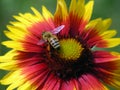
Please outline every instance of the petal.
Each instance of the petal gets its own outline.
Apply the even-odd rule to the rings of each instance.
[[[78,18],[80,18],[84,15],[85,9],[84,5],[85,1],[83,0],[78,0],[76,3],[76,0],[72,0],[70,6],[70,12],[69,10],[70,14],[73,14],[73,16],[78,16]]]
[[[94,50],[93,55],[95,59],[95,62],[98,63],[102,63],[114,61],[119,60],[120,56],[120,54],[116,52],[112,52],[102,51],[95,51]]]
[[[111,18],[107,18],[109,19],[105,19],[103,22],[104,29],[106,30],[110,27],[112,22]]]
[[[85,6],[85,12],[83,18],[83,20],[87,21],[88,23],[90,19],[92,14],[94,1],[92,0],[88,2]]]
[[[20,57],[22,56],[19,55],[24,55],[22,54],[18,55],[20,56],[15,56],[18,58],[16,62],[17,62],[17,66],[20,68],[24,67],[28,67],[32,65],[35,65],[37,63],[42,63],[44,59],[45,58],[39,57],[41,56],[35,55],[33,56],[28,58],[24,58],[25,56]],[[29,53],[28,55],[30,55]]]
[[[4,34],[9,38],[13,40],[23,40],[24,38],[24,36],[18,36],[14,34],[13,33],[8,31],[4,31]],[[20,35],[20,34],[19,33],[19,35]]]
[[[29,13],[24,13],[26,14],[19,13],[19,16],[24,19],[31,23],[35,23],[41,21],[43,20],[41,19],[36,16]]]
[[[43,16],[46,21],[46,24],[47,22],[49,26],[53,28],[54,28],[53,18],[53,14],[52,16],[51,12],[48,11],[46,7],[43,6],[42,8],[42,12]]]
[[[26,82],[17,88],[17,90],[29,90],[34,87],[29,83],[31,82],[26,81]],[[34,89],[33,88],[33,90],[34,90]]]
[[[43,31],[46,31],[54,29],[52,28],[48,25],[49,24],[45,22],[47,21],[42,21],[44,22],[39,22],[32,25],[30,25],[32,26],[28,28],[29,32],[30,32],[35,36],[38,38],[39,38],[43,37],[41,36]]]
[[[0,62],[9,62],[14,59],[12,58],[17,55],[16,51],[15,50],[11,50],[7,52],[4,56],[0,56]]]
[[[7,70],[14,70],[18,69],[17,64],[16,66],[16,61],[9,61],[11,62],[0,63],[0,69]]]
[[[52,13],[48,10],[47,9],[45,6],[42,6],[42,13],[44,17],[44,18],[47,22],[48,19],[53,19],[53,17]]]
[[[39,34],[40,31],[39,30],[40,24],[39,27],[35,28],[34,28],[34,24],[35,26],[36,24],[44,21],[43,17],[42,16],[35,8],[31,7],[31,8],[35,15],[33,15],[29,13],[21,14],[20,12],[19,16],[13,16],[20,22],[10,22],[13,26],[10,27],[9,25],[8,29],[10,29],[10,31],[16,34],[15,30],[16,31],[18,32],[19,31],[24,31],[28,33],[28,34],[32,33],[33,35],[36,30],[37,32],[36,36],[37,34],[37,36],[41,34]],[[34,29],[33,30],[32,32],[31,28],[33,27]],[[13,40],[12,36],[12,35],[8,37],[11,37]],[[43,27],[42,24],[41,26]],[[43,28],[42,29],[43,31]],[[21,36],[22,38],[22,35]]]
[[[24,50],[24,48],[23,48],[21,43],[16,41],[5,41],[1,43],[9,48],[12,48],[18,50]]]
[[[19,28],[25,31],[27,30],[27,29],[26,25],[20,22],[16,22],[16,21],[13,22],[14,21],[10,22],[10,25],[11,23],[14,27]]]
[[[69,11],[73,13],[75,13],[77,3],[76,0],[71,0],[70,6],[70,10]]]
[[[17,27],[13,25],[14,26],[10,25],[7,25],[8,30],[12,32],[13,33],[18,35],[18,33],[20,37],[21,36],[24,34],[29,34],[29,32],[25,29],[21,28],[21,26],[19,23],[20,26],[18,27]]]
[[[28,34],[30,35],[26,35],[24,38],[24,40],[20,40],[21,42],[34,44],[35,45],[41,40],[39,39],[32,34]]]
[[[60,80],[57,78],[52,74],[50,74],[50,75],[46,81],[44,86],[43,89],[44,90],[59,90],[60,88]]]
[[[92,20],[86,27],[86,29],[82,35],[83,39],[87,42],[88,46],[91,47],[95,46],[104,48],[109,47],[107,48],[112,47],[119,45],[119,43],[115,41],[119,41],[119,38],[112,38],[114,39],[110,38],[113,37],[116,33],[117,32],[113,30],[112,32],[112,30],[110,31],[105,30],[109,28],[107,27],[109,27],[111,23],[111,19],[106,19],[102,21],[102,19],[94,19],[96,20]],[[116,42],[114,43],[110,42],[112,41]],[[107,34],[109,35],[106,35]]]
[[[26,19],[21,17],[22,16],[13,16],[14,18],[23,24],[27,27],[31,26],[32,23],[27,20]]]
[[[103,32],[100,36],[104,39],[110,38],[116,35],[117,33],[117,31],[115,30],[111,30]]]
[[[41,14],[33,7],[31,7],[31,8],[35,15],[33,15],[29,13],[24,13],[26,14],[19,13],[19,16],[12,16],[21,23],[25,25],[26,28],[31,26],[31,24],[32,24],[43,21],[44,20]]]
[[[24,43],[21,43],[22,45],[23,50],[20,51],[31,52],[43,53],[42,54],[46,51],[46,48],[41,47],[43,46],[37,45],[37,42],[36,44],[26,43],[28,42]]]
[[[46,66],[42,64],[38,65],[40,64],[32,66],[19,69],[18,69],[15,71],[13,71],[9,73],[5,76],[4,77],[2,80],[0,80],[1,83],[5,85],[12,84],[6,89],[8,90],[12,90],[18,87],[18,89],[16,90],[28,90],[33,89],[31,90],[36,90],[35,87],[36,89],[35,83],[39,81],[40,81],[40,82],[36,84],[40,84],[41,81],[39,80],[43,79],[43,78],[46,74],[48,71],[49,70],[45,70]],[[44,75],[42,74],[43,72],[44,74]],[[41,77],[42,75],[42,79]]]
[[[43,21],[44,20],[40,12],[33,7],[31,7],[31,8],[35,15],[36,16],[38,17],[40,21]]]
[[[45,50],[45,49],[41,47],[38,45],[36,44],[38,43],[34,44],[28,43],[26,42],[25,44],[25,42],[11,41],[5,41],[1,43],[9,48],[12,48],[18,50],[28,52],[39,52],[39,53]]]
[[[86,30],[91,30],[91,29],[96,31],[94,32],[98,32],[100,34],[107,30],[111,24],[111,19],[108,18],[108,19],[103,20],[100,18],[93,20],[89,22],[86,26]]]
[[[119,43],[120,39],[120,38],[109,38],[111,39],[106,39],[99,41],[96,45],[97,47],[108,48],[114,47],[120,45],[120,41]]]
[[[65,26],[61,32],[59,33],[61,36],[62,37],[63,36],[64,37],[68,36],[69,30],[69,20],[67,8],[65,1],[66,0],[58,0],[57,3],[57,7],[56,11],[54,15],[54,22],[56,27],[61,25],[65,25]]]
[[[75,90],[76,88],[73,82],[71,81],[69,82],[63,82],[61,86],[61,90]]]
[[[119,73],[120,68],[118,68],[117,71],[113,71],[108,69],[105,67],[99,67],[101,68],[97,68],[96,71],[100,71],[96,73],[98,74],[96,74],[101,80],[102,78],[102,81],[114,87],[119,89],[120,85],[120,71]],[[112,64],[114,63],[112,61],[111,66],[113,66]],[[109,64],[111,63],[106,64],[104,65],[109,65],[110,66]],[[120,63],[119,61],[118,63]],[[120,67],[120,65],[118,66]]]
[[[81,84],[81,88],[82,86],[81,90],[108,90],[101,82],[97,80],[94,76],[88,74],[86,75],[82,75],[81,79],[80,77],[79,80]],[[92,82],[91,83],[91,81],[92,81]]]
[[[120,66],[119,62],[120,64],[120,53],[113,52],[101,51],[95,51],[94,54],[93,53],[95,60],[94,58],[96,65],[97,63],[98,68],[99,68],[112,72],[110,73],[114,73],[117,69],[118,70]],[[116,74],[118,73],[120,72],[116,72]]]
[[[18,87],[24,83],[25,81],[24,77],[21,75],[20,75],[18,79],[17,77],[14,79],[12,80],[15,80],[12,84],[8,86],[7,90],[12,90]],[[15,75],[14,74],[14,76],[15,76]]]
[[[67,7],[65,1],[63,0],[58,0],[57,3],[57,8],[54,16],[55,24],[57,25],[61,25],[61,23],[65,21],[67,19],[68,15]]]
[[[75,37],[81,33],[82,33],[83,29],[84,30],[86,23],[86,21],[82,18],[84,14],[85,11],[84,0],[78,0],[76,3],[76,0],[72,0],[70,6],[70,10],[69,14],[70,20],[70,35],[73,37]]]
[[[97,66],[96,71],[97,72],[96,75],[106,83],[118,88],[120,87],[120,81],[119,83],[120,77],[120,70],[119,72],[120,68],[120,53],[114,52],[100,51],[95,51],[93,55],[94,55],[96,66]]]
[[[30,82],[30,85],[35,87],[33,87],[34,89],[32,90],[36,90],[38,87],[38,90],[42,90],[41,89],[43,86],[49,75],[49,70],[48,70],[46,65],[44,64],[35,64],[37,65],[33,65],[28,67],[23,68],[22,72],[23,71],[22,73],[25,77],[26,81]],[[22,90],[22,87],[23,89],[25,85],[24,84],[20,87],[18,88]],[[27,88],[29,88],[28,86]]]
[[[8,25],[7,28],[11,31],[4,31],[5,35],[11,39],[14,40],[24,40],[25,36],[31,34],[27,32],[28,31],[23,30],[20,28]]]
[[[102,31],[103,33],[104,28],[103,27],[103,23],[101,18],[99,18],[94,20],[93,20],[88,23],[85,28],[85,30],[88,30],[86,31],[91,30],[97,30],[95,32],[101,33]]]
[[[21,69],[16,70],[18,71],[13,71],[9,72],[6,76],[4,76],[2,80],[0,80],[1,83],[5,85],[11,84],[15,81],[17,80],[21,80],[21,83],[24,79],[22,78],[24,78],[21,74]]]

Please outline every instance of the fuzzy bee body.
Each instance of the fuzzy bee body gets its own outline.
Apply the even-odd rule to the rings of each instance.
[[[54,49],[58,49],[60,46],[59,40],[55,34],[59,33],[64,27],[64,25],[60,25],[62,26],[59,26],[53,30],[51,31],[46,31],[42,33],[42,39],[36,44],[39,45],[40,45],[44,43],[44,42],[48,42]]]
[[[50,32],[43,32],[42,36],[44,40],[48,42],[54,49],[56,49],[60,47],[59,41],[56,35],[54,35]]]

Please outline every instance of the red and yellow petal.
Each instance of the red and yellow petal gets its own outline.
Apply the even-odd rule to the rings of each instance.
[[[38,37],[41,37],[41,33],[44,31],[51,30],[54,28],[53,17],[53,16],[43,5],[43,10],[42,8],[43,13],[42,14],[34,8],[32,6],[31,8],[34,13],[34,15],[29,13],[21,14],[20,12],[19,16],[14,16],[14,18],[19,22],[11,22],[12,26],[13,24],[13,29],[20,29],[17,31],[23,31],[21,32],[25,31],[25,33],[31,34],[35,34],[37,38]],[[13,30],[10,28],[12,27],[10,26],[7,28],[10,29],[11,33]],[[17,35],[17,32],[16,33]]]
[[[115,71],[118,70],[119,70],[120,63],[119,65],[120,61],[120,54],[115,52],[99,51],[96,51],[93,53],[95,62],[97,65],[99,67],[106,70],[111,72],[114,73],[115,72],[117,74]],[[119,73],[119,72],[118,71],[118,73]]]
[[[44,55],[39,55],[42,53],[36,53],[30,52],[32,53],[28,52],[30,53],[26,52],[20,52],[19,50],[18,55],[15,56],[16,61],[17,59],[16,63],[19,68],[26,67],[28,67],[36,64],[37,63],[41,63],[45,60],[44,59],[42,56]],[[43,52],[43,54],[44,54],[44,53]]]
[[[120,41],[119,43],[120,39],[120,38],[109,38],[111,39],[107,38],[109,39],[104,39],[100,41],[96,44],[96,47],[109,48],[114,47],[120,45]]]
[[[11,41],[5,41],[3,42],[2,43],[2,44],[9,48],[12,48],[16,50],[27,52],[39,52],[40,53],[45,50],[45,49],[41,47],[39,45],[38,46],[36,41],[36,44],[33,44],[25,42]]]
[[[86,33],[90,31],[91,29],[91,33],[90,33],[91,35],[93,31],[94,32],[98,34],[96,35],[97,34],[93,34],[91,38],[101,34],[106,31],[107,31],[107,30],[111,24],[111,19],[107,19],[103,20],[100,18],[93,20],[88,23],[85,28]]]
[[[54,17],[51,12],[50,13],[48,9],[47,11],[47,9],[44,5],[42,8],[42,14],[44,18],[44,19],[46,22],[46,24],[47,22],[49,26],[53,28],[56,28],[54,26],[53,19]]]
[[[32,35],[28,32],[26,32],[19,28],[12,26],[7,26],[10,31],[6,31],[8,30],[4,31],[4,32],[6,36],[12,40],[17,41],[24,41],[25,37],[28,36],[30,37]]]
[[[3,76],[5,77],[1,80],[0,81],[2,84],[7,85],[12,84],[6,89],[8,90],[12,90],[22,85],[26,82],[23,75],[21,75],[21,69],[17,69],[19,70],[9,72],[6,76]],[[30,85],[30,87],[31,87],[31,86]]]
[[[34,86],[34,89],[38,88],[36,89],[42,89],[43,86],[49,76],[49,70],[45,64],[41,63],[42,64],[31,65],[33,66],[23,68],[22,75],[24,75],[26,80],[27,81],[31,84],[30,85]],[[25,84],[24,86],[26,86]],[[21,88],[20,86],[19,88]]]
[[[17,41],[5,41],[3,42],[2,43],[2,44],[9,48],[12,48],[16,50],[20,50],[23,51],[24,49],[22,43]]]
[[[82,17],[83,17],[85,10],[84,0],[80,0],[76,1],[77,0],[72,0],[70,6],[69,14],[70,22],[70,35],[74,37],[75,36],[76,36],[83,31],[84,27],[85,27],[86,23],[83,19]]]
[[[95,59],[96,63],[103,63],[101,62],[105,63],[103,62],[108,62],[116,60],[119,60],[120,58],[120,54],[116,52],[112,52],[104,51],[96,51],[92,53],[94,54],[93,55]]]
[[[103,20],[100,18],[93,20],[87,24],[84,32],[81,36],[82,36],[83,40],[85,40],[89,47],[93,47],[94,46],[98,47],[107,48],[114,47],[120,44],[119,42],[120,38],[111,38],[116,35],[116,31],[114,30],[109,30],[109,31],[107,30],[111,24],[111,19],[107,19]]]
[[[65,1],[66,0],[58,0],[57,2],[57,6],[56,11],[54,15],[54,21],[57,26],[58,26],[65,22],[68,18],[68,14],[67,7]]]
[[[120,81],[119,80],[120,76],[119,73],[120,75],[119,69],[120,71],[120,53],[113,52],[101,51],[95,51],[94,54],[95,61],[97,68],[96,69],[98,73],[97,74],[99,75],[96,75],[104,81],[104,82],[113,86],[118,87],[120,86]]]
[[[48,70],[45,69],[47,69],[45,65],[46,64],[39,64],[37,65],[38,64],[27,67],[23,67],[20,69],[18,69],[14,71],[14,70],[10,72],[5,76],[4,77],[1,81],[0,79],[0,83],[1,83],[5,85],[9,85],[9,88],[8,86],[7,90],[11,90],[17,88],[19,89],[17,90],[28,90],[32,89],[35,90],[36,88],[40,88],[41,90],[42,86],[41,85],[43,84],[48,76],[47,77]],[[40,85],[41,87],[41,88],[39,87]],[[46,74],[46,78],[45,76]]]
[[[19,16],[14,16],[15,19],[18,20],[18,21],[26,26],[26,28],[31,26],[31,24],[32,24],[43,21],[44,20],[42,16],[35,8],[31,7],[31,8],[35,15],[29,13],[21,14],[20,12]]]
[[[70,6],[70,11],[69,9],[70,14],[73,14],[73,16],[78,16],[78,18],[82,18],[83,14],[84,16],[85,8],[85,4],[84,6],[85,2],[84,0],[80,0],[76,1],[77,0],[72,0]]]
[[[91,17],[92,14],[94,1],[90,0],[92,1],[89,1],[85,6],[85,1],[84,0],[80,0],[76,1],[77,0],[72,0],[70,6],[70,10],[69,14],[70,20],[70,26],[71,30],[70,33],[73,37],[74,36],[78,34],[82,35],[82,33],[86,25],[89,21]]]
[[[57,2],[57,6],[56,11],[54,15],[54,22],[55,26],[65,25],[65,26],[61,32],[60,33],[61,36],[66,37],[67,37],[69,33],[69,28],[70,30],[69,25],[70,25],[69,21],[70,23],[69,18],[67,7],[65,1],[66,0],[58,0]]]
[[[43,30],[46,30],[45,27],[48,26],[48,25],[46,21],[46,23],[42,21],[44,20],[45,21],[45,19],[44,18],[46,17],[47,20],[47,17],[45,15],[43,19],[42,15],[36,10],[36,9],[32,7],[32,9],[35,14],[36,15],[33,15],[29,13],[21,14],[20,12],[19,16],[14,16],[14,18],[15,18],[20,22],[11,22],[12,25],[8,25],[7,27],[9,31],[5,31],[6,36],[15,41],[7,41],[2,43],[8,47],[13,48],[17,50],[27,51],[27,48],[26,47],[30,46],[33,51],[34,51],[38,50],[36,49],[41,50],[37,48],[41,48],[38,46],[35,50],[35,46],[37,46],[37,42],[39,41],[38,37],[41,38],[40,33],[42,33]],[[41,26],[37,26],[37,28],[33,29],[33,28],[36,24],[39,25],[43,26],[42,27],[42,28],[38,28]],[[34,34],[35,34],[34,31],[39,31],[36,33],[36,37]],[[48,30],[54,27],[49,28],[49,27],[46,29]],[[43,9],[43,11],[48,11],[45,9]],[[44,13],[44,15],[46,14],[48,13]],[[52,21],[51,21],[52,23],[54,22]],[[40,29],[40,31],[38,30]]]

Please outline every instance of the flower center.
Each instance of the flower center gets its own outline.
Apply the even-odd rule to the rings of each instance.
[[[61,40],[60,41],[60,49],[59,53],[60,51],[60,56],[62,59],[69,60],[76,60],[80,57],[81,53],[83,50],[83,49],[80,43],[74,39],[63,39]]]
[[[94,67],[94,62],[92,53],[89,48],[85,48],[85,47],[83,48],[81,43],[77,40],[72,38],[68,38],[63,39],[61,39],[59,40],[60,46],[60,48],[56,49],[55,49],[51,46],[47,53],[46,54],[45,59],[46,57],[45,61],[49,68],[53,74],[61,79],[66,81],[70,80],[74,78],[77,78],[86,73],[95,72]]]

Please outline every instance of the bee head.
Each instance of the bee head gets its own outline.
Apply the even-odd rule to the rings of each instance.
[[[42,35],[43,39],[46,40],[52,36],[53,35],[49,32],[43,32]]]

